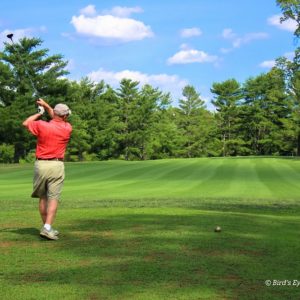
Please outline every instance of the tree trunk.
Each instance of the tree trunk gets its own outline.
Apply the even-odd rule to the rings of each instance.
[[[20,156],[21,158],[22,156],[23,155],[25,150],[24,149],[22,145],[23,144],[17,143],[14,146],[14,163],[19,163]]]

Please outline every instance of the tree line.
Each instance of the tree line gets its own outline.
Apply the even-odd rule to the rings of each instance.
[[[116,89],[103,81],[95,83],[86,78],[76,81],[65,79],[67,63],[61,55],[49,55],[49,49],[42,49],[42,41],[37,38],[23,38],[13,45],[6,43],[0,55],[0,162],[8,163],[34,160],[35,139],[21,125],[22,121],[36,110],[34,98],[41,96],[52,106],[59,102],[65,103],[70,106],[73,112],[70,121],[73,127],[73,133],[67,152],[66,159],[70,161],[118,159],[131,160],[231,156],[262,155],[281,155],[285,156],[300,155],[300,48],[296,48],[293,60],[280,57],[276,60],[276,64],[270,71],[248,79],[242,83],[233,78],[212,84],[211,91],[213,98],[211,102],[215,108],[212,112],[206,108],[205,103],[194,86],[188,85],[184,87],[177,106],[173,106],[170,94],[148,84],[140,86],[139,82],[124,78]],[[291,18],[298,22],[298,14],[294,10],[300,6],[289,1],[278,1],[286,19]],[[28,74],[34,83],[40,95],[34,95]],[[298,37],[297,29],[294,37]]]

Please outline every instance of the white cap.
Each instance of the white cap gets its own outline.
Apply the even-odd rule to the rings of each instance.
[[[65,104],[60,104],[62,103],[58,104],[54,107],[54,113],[59,116],[71,115],[71,111],[67,105]]]

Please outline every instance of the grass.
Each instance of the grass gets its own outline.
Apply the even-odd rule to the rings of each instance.
[[[0,299],[173,299],[298,299],[299,287],[293,286],[295,280],[300,280],[299,238],[300,220],[299,192],[300,188],[300,161],[296,159],[264,158],[238,158],[234,159],[209,159],[169,160],[138,162],[113,161],[90,163],[66,163],[67,177],[63,193],[63,198],[55,224],[61,232],[61,239],[56,242],[41,240],[38,235],[40,223],[35,200],[30,198],[33,165],[4,165],[0,167],[0,211],[1,225],[0,234],[1,266],[0,275]],[[222,233],[213,232],[216,225],[222,226]],[[282,280],[281,285],[272,285],[274,280]],[[265,283],[266,279],[273,281],[269,288]]]

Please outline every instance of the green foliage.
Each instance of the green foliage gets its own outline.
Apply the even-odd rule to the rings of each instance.
[[[184,98],[179,101],[178,117],[176,121],[177,121],[178,127],[182,135],[181,142],[181,148],[180,152],[181,156],[186,157],[193,157],[206,156],[207,152],[204,150],[207,145],[207,139],[211,128],[209,120],[209,113],[205,111],[204,106],[204,102],[193,86],[185,86],[182,93]]]
[[[91,137],[90,136],[87,131],[88,125],[87,121],[86,121],[82,119],[78,116],[79,115],[73,114],[72,119],[72,128],[73,126],[72,138],[68,146],[68,149],[67,160],[69,155],[74,154],[72,155],[76,154],[78,158],[78,162],[79,161],[83,160],[83,153],[89,150],[91,146],[89,142]]]
[[[59,77],[68,73],[64,69],[67,63],[63,61],[61,55],[48,55],[49,49],[38,49],[42,44],[41,39],[31,38],[32,39],[23,38],[13,45],[6,43],[3,52],[0,53],[0,99],[1,103],[0,110],[1,115],[0,138],[1,143],[8,143],[14,145],[14,162],[19,162],[20,158],[24,158],[29,150],[34,148],[34,138],[26,132],[26,131],[21,125],[23,120],[36,111],[35,104],[36,97],[40,96],[47,97],[47,101],[54,106],[58,98],[65,94],[67,82]],[[37,90],[38,95],[33,96]],[[31,86],[33,82],[35,89]]]
[[[13,73],[9,67],[9,66],[5,64],[1,61],[2,57],[2,55],[0,52],[0,106],[4,107],[11,104],[13,100],[14,93],[13,91],[14,85],[13,87],[14,78]]]
[[[277,5],[281,8],[283,15],[282,19],[281,17],[281,22],[286,22],[284,21],[292,20],[296,22],[297,26],[297,27],[294,33],[295,37],[299,38],[300,36],[300,4],[299,0],[276,0]]]
[[[295,55],[292,61],[290,61],[285,58],[279,58],[276,63],[276,68],[283,74],[286,85],[286,92],[289,98],[291,108],[291,112],[288,118],[282,119],[282,123],[284,128],[282,137],[283,141],[283,147],[293,152],[300,157],[300,48],[298,47],[295,51]],[[285,144],[286,141],[289,144]],[[294,150],[290,149],[294,148]]]
[[[42,41],[35,38],[29,39],[23,38],[14,45],[6,43],[0,55],[0,143],[14,146],[13,162],[30,161],[28,154],[35,147],[36,139],[21,126],[23,120],[35,112],[36,108],[33,94],[32,81],[40,94],[52,107],[59,102],[69,104],[73,113],[69,120],[73,126],[73,133],[65,158],[70,161],[122,159],[127,160],[140,160],[187,157],[266,155],[300,155],[300,50],[296,48],[294,60],[290,61],[285,58],[278,58],[275,67],[268,72],[248,79],[242,84],[232,79],[212,85],[214,112],[207,110],[204,101],[193,86],[188,85],[183,88],[178,107],[172,107],[170,95],[148,84],[141,86],[139,82],[124,78],[118,88],[114,89],[103,81],[96,83],[92,82],[87,78],[83,78],[79,81],[71,81],[62,77],[67,74],[65,62],[62,55],[48,55],[49,49],[41,49]]]
[[[249,142],[251,151],[255,155],[259,154],[270,155],[275,153],[280,154],[288,154],[285,152],[286,146],[279,140],[283,140],[282,135],[284,135],[284,125],[283,120],[287,120],[290,118],[292,111],[292,103],[285,90],[285,79],[283,73],[278,69],[274,68],[269,73],[261,75],[255,78],[251,78],[247,80],[244,86],[245,102],[245,108],[243,112],[243,117],[244,121],[243,130],[246,138]]]
[[[241,87],[239,83],[235,79],[231,79],[221,83],[214,83],[212,87],[211,91],[215,96],[212,102],[216,109],[218,113],[216,117],[218,125],[219,139],[223,142],[222,148],[223,156],[234,155],[242,155],[243,150],[239,149],[241,148],[244,149],[245,143],[240,136],[240,130],[242,123],[240,116],[241,111],[240,106],[240,101],[243,97]]]
[[[0,147],[0,162],[3,163],[11,163],[13,162],[14,154],[14,146],[12,145],[5,144],[1,144]]]

